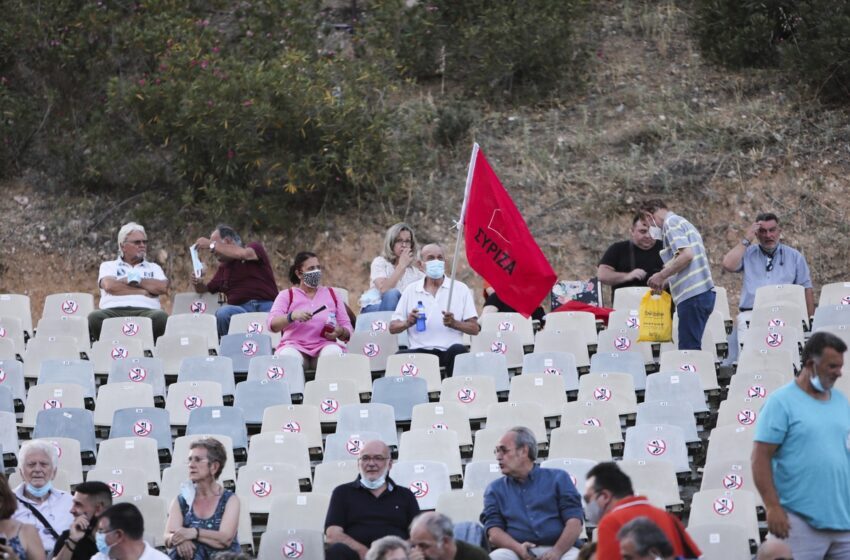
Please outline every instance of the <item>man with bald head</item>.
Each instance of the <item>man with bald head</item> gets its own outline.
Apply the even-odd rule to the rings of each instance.
[[[392,463],[389,447],[382,441],[374,440],[365,443],[358,458],[359,474],[355,481],[338,486],[332,493],[325,522],[325,535],[328,546],[326,560],[363,560],[372,542],[384,536],[392,535],[408,539],[408,526],[420,512],[417,500],[409,489],[397,486],[388,476]]]
[[[466,284],[455,279],[450,309],[448,296],[452,282],[445,274],[446,263],[442,247],[438,244],[427,244],[419,250],[418,267],[426,273],[424,278],[407,286],[403,293],[394,313],[390,325],[390,333],[397,334],[408,331],[409,347],[402,353],[429,353],[437,356],[447,376],[451,376],[456,355],[467,352],[463,342],[463,334],[476,335],[480,332],[473,295]],[[426,316],[424,331],[417,323],[420,302]]]
[[[454,527],[451,519],[444,515],[430,510],[416,517],[410,527],[410,543],[411,547],[410,560],[490,560],[487,552],[481,548],[454,538]]]

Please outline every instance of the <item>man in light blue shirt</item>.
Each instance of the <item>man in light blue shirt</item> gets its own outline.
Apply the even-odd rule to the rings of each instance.
[[[832,388],[841,374],[846,344],[833,334],[820,331],[812,335],[802,351],[803,369],[794,381],[777,390],[767,399],[757,419],[752,456],[753,478],[765,505],[768,529],[776,538],[787,539],[795,558],[806,559],[850,559],[850,404],[844,394]]]
[[[500,439],[495,451],[496,458],[504,476],[490,483],[485,492],[481,520],[491,544],[490,560],[571,560],[578,557],[578,550],[575,545],[583,526],[583,514],[580,495],[566,472],[560,469],[543,468],[535,464],[537,453],[537,442],[532,432],[526,427],[514,427]]]
[[[803,286],[805,293],[806,310],[808,318],[814,315],[814,303],[813,288],[809,268],[804,256],[798,251],[780,242],[781,230],[778,217],[772,213],[761,213],[745,233],[742,240],[725,255],[722,262],[723,271],[734,273],[744,272],[738,318],[738,341],[742,340],[742,335],[751,316],[755,300],[755,293],[758,288],[769,285],[792,284]]]

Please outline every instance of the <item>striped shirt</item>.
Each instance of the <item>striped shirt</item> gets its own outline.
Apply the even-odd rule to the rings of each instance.
[[[678,304],[690,298],[701,294],[714,288],[714,284],[712,278],[705,248],[700,234],[689,221],[669,211],[663,223],[663,247],[660,254],[665,266],[684,248],[690,247],[694,253],[694,257],[684,269],[669,278],[670,289],[674,302]]]

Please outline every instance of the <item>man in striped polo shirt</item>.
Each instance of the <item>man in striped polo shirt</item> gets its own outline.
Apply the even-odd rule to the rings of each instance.
[[[664,265],[663,269],[650,277],[647,282],[651,289],[659,291],[668,283],[679,316],[678,331],[678,349],[701,350],[702,337],[709,317],[714,308],[716,294],[704,245],[700,234],[690,222],[668,210],[664,202],[659,199],[652,199],[642,203],[640,210],[645,216],[652,236],[663,241],[663,247],[660,254]]]

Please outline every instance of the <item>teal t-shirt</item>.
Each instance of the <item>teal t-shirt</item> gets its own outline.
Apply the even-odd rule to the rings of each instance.
[[[850,531],[850,404],[844,394],[834,388],[828,401],[815,400],[793,381],[774,392],[764,405],[757,419],[754,441],[779,445],[772,462],[774,481],[782,506],[805,519],[814,529]]]

